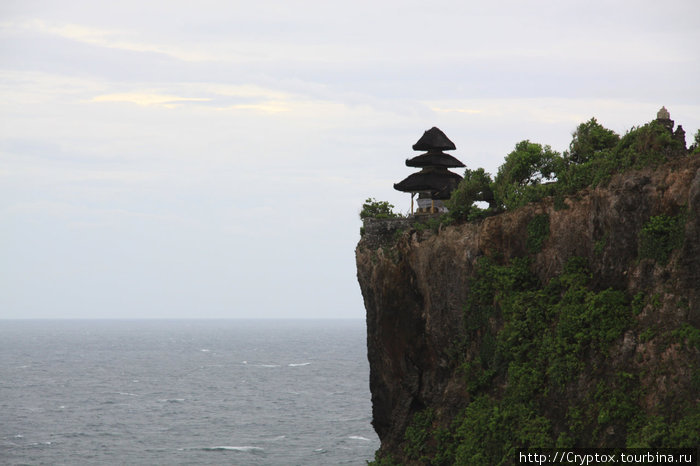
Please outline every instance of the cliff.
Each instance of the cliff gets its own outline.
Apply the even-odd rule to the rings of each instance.
[[[682,157],[662,166],[617,174],[605,186],[586,190],[556,202],[551,198],[472,223],[428,227],[410,219],[365,221],[364,233],[356,249],[357,275],[367,312],[367,340],[374,427],[380,439],[379,464],[447,464],[504,463],[517,447],[616,446],[695,446],[700,444],[700,329],[700,156]]]

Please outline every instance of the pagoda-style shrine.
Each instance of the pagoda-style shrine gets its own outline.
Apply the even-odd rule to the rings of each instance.
[[[674,126],[674,120],[671,119],[669,111],[663,106],[657,113],[656,122],[660,124],[666,128],[672,135],[674,139],[678,141],[684,148],[686,147],[685,132],[682,125],[678,125],[675,131],[673,130]]]
[[[406,166],[422,168],[419,172],[412,174],[405,179],[398,183],[394,184],[394,188],[399,191],[411,193],[411,213],[414,213],[413,197],[418,193],[418,208],[415,214],[446,212],[443,201],[450,198],[451,193],[458,185],[463,178],[447,169],[465,167],[463,163],[451,155],[442,152],[449,150],[455,150],[456,146],[440,129],[434,127],[424,133],[417,143],[413,145],[413,150],[428,152],[406,160]]]

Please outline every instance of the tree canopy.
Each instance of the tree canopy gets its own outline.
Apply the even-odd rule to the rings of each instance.
[[[499,168],[498,173],[494,181],[494,192],[497,202],[507,209],[513,209],[538,199],[542,197],[542,183],[553,180],[560,158],[560,154],[552,150],[550,146],[531,142],[527,139],[516,144],[513,151],[506,156],[504,164]]]

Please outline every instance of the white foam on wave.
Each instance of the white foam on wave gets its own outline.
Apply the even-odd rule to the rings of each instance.
[[[131,396],[135,397],[140,396],[140,395],[132,393],[126,392],[115,392],[116,394],[126,396]]]
[[[230,451],[251,452],[260,452],[264,451],[263,448],[252,446],[216,446],[212,447],[205,447],[201,450],[208,451]]]
[[[159,402],[168,403],[178,403],[183,402],[186,400],[182,398],[174,398],[172,399],[158,399]]]
[[[246,365],[250,367],[254,367],[273,368],[277,368],[282,366],[279,364],[259,364],[261,363],[255,364],[251,364],[247,361],[242,361],[241,363],[242,365]]]
[[[311,364],[310,362],[307,362],[303,363],[292,363],[288,364],[288,367],[297,367],[306,366]]]
[[[200,349],[201,352],[209,352],[212,350],[208,349]]]
[[[349,439],[365,441],[372,441],[369,439],[361,436],[357,436],[353,435],[348,437]]]

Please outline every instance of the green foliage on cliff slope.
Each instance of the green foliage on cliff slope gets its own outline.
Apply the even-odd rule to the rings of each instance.
[[[631,129],[622,137],[599,124],[596,119],[592,119],[576,127],[568,150],[561,154],[544,145],[525,140],[516,144],[513,151],[507,155],[494,180],[482,168],[465,171],[464,179],[453,193],[447,205],[453,220],[471,221],[538,201],[548,196],[555,196],[558,200],[584,189],[606,183],[614,173],[633,168],[638,169],[661,164],[673,158],[700,153],[700,131],[696,135],[694,144],[687,151],[684,141],[657,120]],[[479,206],[478,201],[489,201],[488,210]]]
[[[644,224],[639,235],[639,254],[640,258],[650,258],[655,260],[661,264],[666,264],[673,250],[681,246],[683,238],[683,230],[686,218],[684,214],[680,214],[675,216],[669,216],[665,215],[653,216]]]
[[[549,226],[550,223],[548,214],[541,214],[536,216],[528,223],[527,230],[526,248],[532,253],[537,253],[542,249],[544,242],[549,235],[550,231]]]
[[[591,274],[583,258],[571,258],[562,273],[546,283],[539,283],[531,272],[529,258],[518,258],[503,266],[487,257],[481,259],[470,286],[470,297],[465,310],[466,340],[461,346],[465,356],[462,367],[471,401],[448,428],[437,428],[431,410],[418,414],[406,432],[405,454],[410,460],[433,465],[511,464],[518,448],[616,446],[641,447],[667,447],[696,446],[700,440],[700,411],[696,403],[685,404],[679,399],[653,415],[643,408],[646,393],[640,380],[648,375],[637,365],[618,361],[623,335],[643,332],[634,316],[642,296],[629,297],[622,291],[611,289],[596,290],[592,286]],[[666,334],[667,345],[680,344],[679,351],[696,351],[700,340],[700,329],[685,324]],[[688,369],[697,377],[699,366]]]

